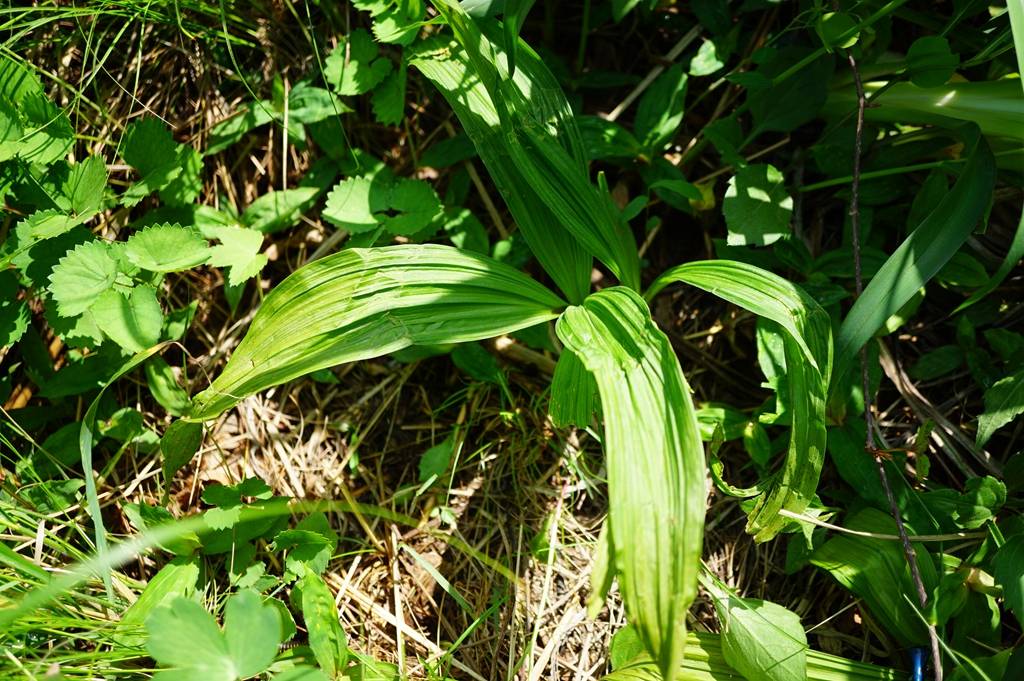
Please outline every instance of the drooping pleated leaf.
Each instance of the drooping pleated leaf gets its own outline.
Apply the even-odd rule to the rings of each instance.
[[[684,264],[666,271],[653,282],[646,295],[648,301],[671,282],[682,282],[696,286],[760,316],[776,322],[785,332],[784,343],[787,370],[788,402],[792,411],[790,440],[783,466],[768,483],[768,488],[758,499],[756,507],[749,515],[747,529],[759,541],[765,541],[775,536],[789,521],[778,513],[781,508],[800,514],[814,497],[823,461],[826,440],[825,407],[832,360],[831,326],[827,313],[808,295],[796,286],[776,275],[746,263],[722,260],[710,260]]]
[[[658,662],[666,679],[673,678],[684,656],[686,613],[695,597],[702,541],[705,500],[704,452],[689,389],[667,337],[655,325],[641,296],[624,287],[611,287],[589,296],[582,306],[568,308],[557,324],[557,333],[568,349],[575,353],[593,375],[599,389],[605,426],[604,450],[607,459],[610,506],[609,544],[630,620],[635,624],[646,648]]]
[[[597,406],[597,387],[592,376],[580,359],[571,351],[565,349],[559,358],[552,379],[549,410],[552,421],[558,427],[568,426],[587,427]]]
[[[242,342],[238,345],[223,372],[194,401],[193,417],[199,420],[211,419],[250,394],[329,366],[380,356],[416,344],[455,343],[480,340],[554,319],[565,304],[556,295],[515,269],[484,256],[442,245],[404,245],[369,249],[349,249],[305,265],[279,284],[265,299]]]

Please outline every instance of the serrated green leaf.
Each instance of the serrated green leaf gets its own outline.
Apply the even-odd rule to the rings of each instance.
[[[742,168],[731,178],[723,200],[723,212],[728,229],[728,244],[765,246],[773,243],[791,232],[790,220],[793,208],[793,200],[786,190],[783,174],[771,164],[754,164]]]
[[[285,557],[286,577],[291,577],[311,572],[318,575],[324,572],[336,547],[336,538],[326,536],[319,532],[301,529],[290,529],[281,531],[276,535],[272,546],[275,551],[283,551],[287,552]]]
[[[417,3],[421,13],[417,16],[409,16],[399,7],[393,7],[380,13],[375,16],[372,29],[375,38],[382,43],[397,44],[405,46],[411,44],[416,38],[420,30],[422,19],[423,3]]]
[[[276,657],[281,639],[281,630],[280,617],[275,606],[264,603],[257,592],[246,589],[229,598],[225,607],[224,631],[228,652],[234,663],[236,677],[244,679],[263,672]]]
[[[267,256],[260,252],[265,236],[260,232],[252,229],[231,225],[232,226],[202,227],[201,232],[206,238],[219,240],[219,244],[211,247],[209,265],[228,268],[227,282],[229,286],[239,286],[250,278],[258,275],[267,261]]]
[[[163,123],[152,117],[147,117],[130,124],[125,131],[122,142],[121,153],[125,161],[145,176],[157,170],[170,165],[176,160],[176,151],[177,145]]]
[[[63,192],[70,202],[73,212],[82,216],[90,216],[98,212],[102,204],[103,192],[106,186],[107,176],[106,164],[101,156],[91,156],[73,166],[63,187]]]
[[[59,314],[64,317],[72,317],[84,313],[103,292],[113,287],[117,274],[117,264],[107,243],[95,240],[80,245],[59,260],[49,277],[49,293],[57,303]]]
[[[324,77],[339,95],[358,95],[369,91],[378,85],[391,71],[392,63],[386,58],[379,55],[378,48],[370,34],[365,29],[356,29],[339,42],[338,46],[326,57],[324,64]]]
[[[137,353],[158,343],[163,323],[163,315],[153,287],[142,285],[133,288],[127,296],[109,288],[100,294],[89,308],[91,315],[104,334],[128,352]]]
[[[704,452],[688,387],[668,338],[657,328],[643,299],[626,287],[610,287],[588,297],[582,306],[568,308],[557,323],[558,336],[593,375],[599,390],[605,424],[604,448],[608,467],[610,547],[630,621],[635,623],[644,645],[657,661],[666,679],[673,679],[683,658],[687,612],[694,599],[702,543],[705,490]]]
[[[371,100],[371,104],[376,120],[383,125],[398,125],[403,119],[406,97],[406,78],[407,68],[404,62],[394,71],[374,90]]]
[[[83,218],[66,214],[58,210],[53,209],[34,212],[18,224],[19,242],[22,237],[26,235],[29,242],[40,241],[53,238],[69,231],[83,222]]]
[[[27,329],[30,319],[30,315],[25,300],[18,300],[19,288],[17,277],[10,271],[0,271],[0,348],[6,348],[17,342]]]
[[[64,157],[70,149],[73,142],[74,132],[66,113],[42,94],[27,94],[22,102],[21,109],[25,119],[23,136],[18,142],[17,156],[28,162],[41,165],[48,165]]]
[[[371,198],[373,190],[371,181],[361,176],[344,180],[334,187],[328,195],[323,209],[321,213],[324,218],[333,224],[354,233],[369,232],[379,225],[373,214],[375,205],[382,205],[380,200],[375,201]]]
[[[1024,368],[1011,375],[1002,378],[986,390],[984,394],[985,411],[978,417],[978,429],[976,439],[977,447],[983,447],[998,429],[1013,421],[1017,417],[1024,412]]]
[[[205,263],[211,258],[211,250],[207,243],[195,229],[178,225],[165,223],[150,226],[132,234],[126,242],[126,256],[130,262],[142,269],[160,273],[182,271]]]
[[[0,100],[8,103],[13,106],[19,106],[28,95],[44,95],[44,90],[38,76],[33,69],[6,56],[0,56]]]
[[[531,326],[555,318],[564,304],[557,296],[518,271],[486,257],[440,245],[348,249],[305,265],[270,292],[223,372],[208,389],[195,398],[195,419],[210,419],[254,392],[336,364],[383,355],[412,345],[474,341]]]
[[[378,220],[388,232],[396,235],[409,236],[422,231],[440,214],[442,207],[440,200],[430,185],[422,180],[401,177],[390,186],[387,202],[387,216],[378,216]]]
[[[288,115],[291,122],[306,125],[312,124],[353,111],[339,97],[326,89],[314,86],[305,82],[300,82],[288,92]]]
[[[422,180],[403,178],[389,180],[379,174],[372,179],[363,177],[349,178],[339,183],[328,196],[322,214],[325,219],[353,233],[365,233],[381,225],[392,234],[409,236],[423,230],[440,214],[442,207],[440,200],[430,185]]]
[[[175,142],[171,134],[157,118],[146,118],[131,124],[126,130],[122,146],[122,157],[142,175],[142,179],[134,184],[122,196],[122,202],[128,206],[134,205],[143,198],[154,191],[160,191],[161,200],[171,205],[185,205],[194,201],[201,189],[200,175],[202,167],[202,157],[192,148]]]
[[[202,156],[195,150],[185,145],[178,145],[175,165],[180,171],[173,175],[168,183],[159,189],[159,197],[165,204],[173,206],[186,206],[194,202],[202,189]]]
[[[309,645],[320,668],[331,678],[336,678],[339,672],[346,668],[348,660],[348,651],[345,634],[340,625],[338,614],[333,595],[327,585],[321,577],[311,572],[307,571],[298,584],[301,594],[301,608],[308,635]]]

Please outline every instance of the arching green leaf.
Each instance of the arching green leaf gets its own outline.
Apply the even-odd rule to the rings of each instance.
[[[734,261],[711,260],[684,264],[666,271],[653,282],[646,295],[649,300],[671,282],[683,282],[703,289],[751,312],[776,322],[785,332],[784,347],[787,369],[788,403],[793,411],[790,441],[783,466],[769,483],[769,489],[759,497],[756,507],[749,515],[747,530],[758,541],[765,541],[774,537],[789,521],[777,512],[783,508],[796,513],[802,512],[814,497],[823,460],[826,440],[825,421],[825,403],[832,361],[831,327],[828,315],[813,299],[799,288],[778,276],[751,265]]]
[[[555,319],[565,302],[521,272],[484,256],[442,245],[402,246],[348,250],[309,263],[288,277],[269,294],[225,368],[208,389],[195,397],[193,415],[198,421],[212,418],[251,394],[322,368],[382,355],[416,344],[454,343],[480,340]]]

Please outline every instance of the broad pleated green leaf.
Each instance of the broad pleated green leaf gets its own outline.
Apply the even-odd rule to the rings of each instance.
[[[785,331],[784,346],[787,368],[788,402],[792,410],[791,436],[785,460],[749,516],[747,530],[758,541],[766,541],[774,537],[789,521],[778,513],[781,508],[800,514],[814,497],[823,461],[826,441],[825,408],[832,358],[831,326],[827,313],[801,289],[778,276],[749,264],[722,260],[709,260],[685,264],[666,271],[653,282],[646,295],[648,301],[671,282],[683,282],[705,290],[753,313],[776,322]]]
[[[976,126],[964,133],[972,147],[967,162],[953,187],[886,261],[873,277],[842,323],[836,343],[833,385],[839,385],[853,364],[860,349],[884,324],[895,313],[948,262],[970,235],[988,208],[995,182],[996,172],[995,160],[986,141],[978,135]]]
[[[686,613],[695,598],[702,539],[706,491],[703,449],[689,389],[667,337],[656,327],[641,296],[624,287],[612,287],[589,296],[582,306],[568,308],[557,324],[557,333],[568,349],[575,353],[594,377],[599,390],[605,424],[604,447],[607,461],[610,504],[609,534],[612,563],[617,572],[630,621],[636,624],[642,640],[668,679],[674,677],[684,657]]]
[[[689,681],[745,681],[743,677],[732,669],[726,662],[722,650],[721,638],[718,634],[702,633],[690,633],[686,640],[685,656],[679,667],[680,677]],[[908,677],[904,672],[862,663],[808,649],[807,654],[807,681],[905,681]],[[659,681],[663,678],[654,662],[642,655],[604,677],[602,681]]]
[[[556,365],[551,385],[549,412],[554,425],[560,427],[570,426],[585,427],[589,425],[597,406],[597,388],[593,377],[580,360],[572,351],[564,350]]]
[[[484,339],[554,319],[565,303],[547,289],[516,270],[484,256],[441,245],[406,245],[368,249],[349,249],[305,265],[279,284],[266,298],[246,334],[223,371],[208,389],[195,397],[193,419],[211,419],[250,394],[329,366],[380,356],[414,344],[457,343]]]
[[[589,290],[590,254],[602,260],[625,285],[639,287],[639,264],[635,242],[607,194],[589,182],[583,143],[565,96],[542,60],[521,39],[518,43],[516,70],[511,77],[500,26],[490,19],[471,20],[457,4],[439,0],[434,4],[451,27],[458,42],[424,41],[409,60],[440,89],[470,136],[534,254],[572,303],[579,303]]]

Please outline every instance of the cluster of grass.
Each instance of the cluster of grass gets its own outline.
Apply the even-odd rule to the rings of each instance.
[[[1024,675],[1020,621],[1024,608],[1024,452],[1024,335],[1019,328],[1024,176],[1024,4],[893,0],[668,3],[658,0],[455,2],[451,0],[192,3],[52,2],[0,10],[0,403],[0,673],[4,678],[321,679],[961,679],[997,681]]]

